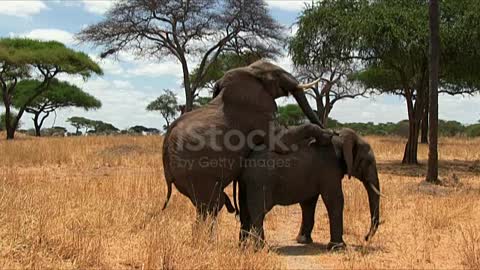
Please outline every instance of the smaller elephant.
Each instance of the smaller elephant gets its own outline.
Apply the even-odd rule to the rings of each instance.
[[[371,227],[366,237],[367,241],[373,236],[378,228],[379,222],[380,188],[375,158],[371,146],[350,129],[343,129],[331,138],[331,143],[318,142],[307,139],[304,144],[299,147],[298,151],[283,155],[270,151],[261,151],[253,152],[245,163],[245,168],[239,180],[239,194],[241,227],[240,236],[242,242],[249,234],[253,234],[264,241],[263,221],[266,214],[276,205],[289,205],[300,203],[302,210],[302,223],[297,241],[301,243],[312,243],[311,234],[314,224],[315,207],[320,194],[327,209],[330,226],[330,241],[327,249],[332,249],[345,247],[343,236],[343,214],[344,200],[341,182],[345,174],[358,178],[367,190],[371,217]]]

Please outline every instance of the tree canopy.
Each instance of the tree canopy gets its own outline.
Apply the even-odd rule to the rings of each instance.
[[[101,102],[97,99],[76,86],[66,82],[61,82],[54,78],[50,84],[49,89],[36,98],[26,106],[25,112],[29,113],[34,115],[33,120],[37,136],[40,136],[40,130],[45,120],[50,114],[60,108],[69,107],[75,107],[82,108],[86,110],[101,108]],[[39,80],[33,80],[29,79],[20,81],[17,85],[16,95],[14,96],[13,105],[16,109],[20,107],[32,96],[35,95],[35,91],[41,83]]]
[[[14,139],[15,127],[25,111],[27,106],[43,93],[48,90],[53,79],[59,74],[81,75],[85,80],[93,74],[103,74],[101,69],[87,54],[73,50],[58,42],[54,41],[43,41],[20,38],[0,38],[0,89],[2,93],[3,103],[5,107],[7,131],[7,139]],[[18,110],[18,115],[14,118],[11,113],[11,108],[17,94],[17,84],[23,80],[32,78],[41,82],[35,85],[31,92],[32,96],[24,97],[22,104],[17,104]]]
[[[416,163],[417,144],[420,122],[428,108],[428,62],[429,30],[428,1],[406,0],[325,0],[316,2],[305,10],[299,18],[299,29],[294,40],[290,45],[294,63],[329,66],[336,63],[354,63],[354,73],[349,77],[380,93],[388,93],[401,95],[406,98],[410,125],[410,136],[405,150],[404,163]],[[480,60],[479,30],[472,26],[480,21],[480,2],[465,0],[443,0],[440,22],[440,34],[442,42],[440,58],[440,93],[456,94],[463,93],[471,94],[479,91],[480,65],[476,65]]]
[[[69,122],[73,127],[77,128],[76,129],[76,134],[81,134],[80,129],[84,128],[86,133],[91,126],[91,124],[92,120],[83,117],[73,116],[75,117],[71,117],[65,121]]]
[[[166,123],[164,127],[165,129],[169,129],[170,124],[178,113],[178,104],[176,96],[174,92],[170,90],[165,89],[163,94],[158,97],[158,98],[147,105],[146,110],[151,111],[158,111],[163,117]]]
[[[104,134],[116,133],[120,130],[111,124],[97,120],[92,120],[87,118],[75,116],[68,119],[67,120],[70,124],[76,128],[76,134],[80,134],[80,129],[85,129],[85,134],[90,133],[106,133]]]
[[[203,82],[209,67],[222,52],[230,51],[239,54],[244,51],[260,51],[270,54],[277,54],[283,42],[282,33],[283,27],[270,16],[266,3],[262,0],[239,1],[235,0],[198,0],[194,1],[174,0],[156,0],[152,1],[138,0],[118,1],[106,14],[105,19],[96,24],[88,26],[77,35],[78,40],[92,43],[96,46],[103,47],[106,51],[101,55],[105,57],[120,51],[133,51],[136,55],[141,57],[162,59],[166,56],[172,56],[182,65],[183,83],[185,89],[186,103],[186,111],[192,110],[195,97]],[[190,78],[191,66],[190,59],[196,59],[199,63],[195,78]]]

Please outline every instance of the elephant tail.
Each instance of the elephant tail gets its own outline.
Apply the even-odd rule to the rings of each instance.
[[[172,182],[167,180],[166,179],[167,185],[167,194],[166,199],[162,208],[162,210],[165,210],[167,206],[171,196],[172,190]]]

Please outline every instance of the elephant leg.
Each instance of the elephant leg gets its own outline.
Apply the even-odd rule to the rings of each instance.
[[[341,183],[339,182],[334,189],[331,189],[325,193],[322,197],[326,206],[328,214],[330,227],[330,241],[327,247],[329,250],[333,250],[345,248],[345,243],[343,240],[343,218],[344,200],[343,193],[341,187]]]
[[[204,182],[204,187],[198,184],[192,187],[192,194],[194,194],[191,199],[194,204],[196,208],[197,219],[195,225],[195,232],[202,226],[208,226],[208,230],[211,237],[213,238],[215,234],[216,222],[218,214],[221,209],[225,203],[225,197],[222,188],[221,182]],[[193,187],[198,187],[203,187],[196,189]]]
[[[315,211],[317,202],[319,196],[317,195],[310,199],[300,203],[302,211],[302,222],[299,233],[296,239],[297,243],[308,244],[313,242],[311,237],[311,233],[313,229],[315,220]]]
[[[261,248],[264,246],[265,238],[263,224],[266,212],[270,209],[266,204],[265,199],[265,194],[261,191],[257,189],[256,192],[249,188],[249,193],[247,199],[248,210],[250,215],[251,225],[251,233],[255,238],[256,248]],[[250,194],[254,194],[258,196],[250,196]]]
[[[251,222],[250,215],[248,210],[247,197],[247,192],[245,184],[243,182],[239,182],[239,195],[240,217],[241,225],[239,238],[240,242],[242,242],[246,241],[249,235],[251,228]]]

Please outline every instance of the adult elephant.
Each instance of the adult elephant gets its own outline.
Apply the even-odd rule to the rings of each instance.
[[[248,235],[256,235],[264,241],[263,221],[266,214],[276,205],[288,205],[300,203],[302,210],[302,224],[296,240],[300,243],[312,243],[311,233],[314,226],[315,209],[320,194],[327,209],[330,225],[330,241],[328,245],[329,249],[341,248],[345,246],[343,239],[343,214],[344,200],[342,188],[343,175],[354,176],[362,182],[367,192],[370,209],[371,224],[370,229],[365,238],[369,240],[375,233],[379,225],[380,199],[380,187],[374,153],[370,145],[366,142],[351,129],[341,129],[330,141],[320,140],[312,143],[307,140],[297,151],[284,155],[266,150],[253,152],[246,162],[252,166],[244,169],[239,179],[240,191],[240,213],[241,225],[240,240],[244,240]],[[271,167],[258,166],[265,160],[270,160]],[[290,133],[294,136],[299,132],[299,128],[292,128]]]
[[[230,70],[216,83],[213,100],[205,106],[184,114],[172,123],[164,138],[163,153],[164,172],[168,190],[164,209],[171,195],[173,183],[180,192],[189,198],[202,218],[208,213],[215,215],[226,204],[228,210],[233,213],[233,208],[227,196],[223,191],[226,186],[241,173],[242,162],[256,145],[262,144],[272,146],[278,151],[288,152],[288,149],[280,149],[275,136],[271,136],[271,124],[277,109],[275,99],[284,96],[293,95],[302,110],[310,121],[317,125],[306,125],[306,133],[311,137],[323,136],[324,131],[317,116],[310,107],[303,91],[315,83],[300,85],[292,75],[281,68],[264,60],[260,60],[248,66]]]

